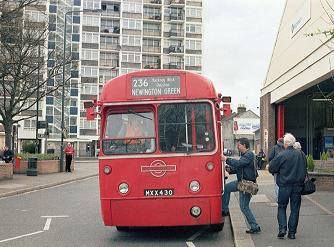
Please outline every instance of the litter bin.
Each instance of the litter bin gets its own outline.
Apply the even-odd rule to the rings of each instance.
[[[37,170],[37,158],[35,157],[30,157],[32,158],[28,158],[28,165],[27,172],[27,176],[37,176],[38,171]]]
[[[16,156],[15,159],[15,167],[16,169],[20,169],[21,157],[20,156]]]

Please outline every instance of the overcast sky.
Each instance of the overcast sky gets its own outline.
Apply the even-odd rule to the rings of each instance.
[[[204,34],[203,61],[203,74],[214,82],[217,91],[227,96],[232,96],[232,108],[235,112],[238,104],[246,104],[248,108],[259,114],[260,98],[260,88],[265,78],[271,57],[283,10],[286,0],[204,0],[203,30]]]

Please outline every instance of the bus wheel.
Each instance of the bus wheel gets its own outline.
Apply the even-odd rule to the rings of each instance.
[[[220,224],[216,224],[210,225],[210,230],[214,232],[218,232],[222,231],[224,224],[224,223]]]
[[[129,229],[129,227],[123,226],[116,226],[117,231],[128,231]]]

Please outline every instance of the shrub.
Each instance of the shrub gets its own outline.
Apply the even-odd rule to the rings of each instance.
[[[23,141],[22,145],[22,149],[24,153],[35,153],[35,145],[34,141]]]
[[[322,152],[321,155],[320,160],[328,160],[329,155],[328,154],[327,152]]]
[[[16,155],[20,157],[21,157],[22,160],[28,160],[28,158],[36,157],[38,161],[39,160],[55,160],[59,159],[59,155],[57,154],[42,154],[38,153],[40,154],[26,153],[20,153]]]
[[[313,157],[310,153],[308,156],[307,154],[307,167],[309,171],[314,171],[314,165],[315,167]]]

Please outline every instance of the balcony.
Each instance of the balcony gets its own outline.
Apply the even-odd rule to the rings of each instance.
[[[166,0],[165,4],[168,5],[181,5],[185,4],[185,1],[183,0]]]
[[[146,36],[161,36],[161,30],[153,29],[143,29],[143,35]]]
[[[161,47],[155,47],[147,46],[143,46],[143,52],[154,53],[160,53],[161,49]]]
[[[161,15],[160,14],[154,15],[145,15],[144,13],[144,19],[149,20],[153,20],[160,21],[161,19]]]
[[[104,16],[120,17],[120,6],[118,5],[110,5],[105,3],[101,3],[101,9],[104,10],[100,13]]]
[[[120,27],[116,26],[112,27],[109,27],[101,26],[101,31],[102,33],[106,33],[119,34],[120,32]]]
[[[163,65],[164,69],[183,69],[184,65],[183,67],[183,62],[171,62]]]
[[[184,37],[184,31],[182,30],[170,30],[168,33],[169,37],[180,37],[180,38]]]
[[[171,21],[184,21],[184,19],[185,19],[183,14],[170,14],[169,19]]]
[[[144,4],[162,4],[162,0],[144,0]]]
[[[118,68],[119,66],[119,60],[117,59],[110,59],[112,60],[106,59],[102,59],[104,60],[100,60],[99,65],[101,66],[113,68]]]
[[[161,69],[160,63],[159,62],[151,63],[147,63],[143,62],[143,67],[141,68],[146,69]]]
[[[183,46],[171,46],[169,47],[168,48],[168,53],[183,53],[184,51],[184,50]]]

